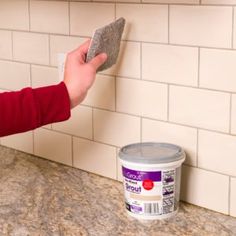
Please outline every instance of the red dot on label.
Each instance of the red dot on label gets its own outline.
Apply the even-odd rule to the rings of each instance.
[[[142,184],[143,188],[147,190],[151,190],[154,186],[154,184],[152,180],[146,179],[148,180],[144,180]]]

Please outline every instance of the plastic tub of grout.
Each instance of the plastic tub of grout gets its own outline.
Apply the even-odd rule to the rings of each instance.
[[[185,153],[183,149],[176,145],[165,143],[158,143],[149,142],[145,143],[136,143],[125,146],[119,151],[119,156],[122,166],[123,181],[124,187],[125,203],[128,214],[134,217],[142,219],[161,219],[168,218],[176,214],[178,210],[181,179],[181,166],[185,159]]]

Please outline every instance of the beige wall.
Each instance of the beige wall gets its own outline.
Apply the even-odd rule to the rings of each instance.
[[[120,57],[116,66],[98,75],[96,82],[84,103],[72,111],[72,116],[69,121],[51,125],[26,133],[0,139],[1,144],[108,177],[121,180],[120,166],[117,160],[117,153],[120,147],[129,143],[143,141],[152,141],[171,142],[183,146],[187,153],[187,158],[183,171],[182,200],[227,214],[236,215],[236,60],[236,17],[235,10],[236,0],[143,0],[142,2],[135,0],[121,0],[120,3],[110,0],[100,2],[0,0],[0,90],[15,90],[27,86],[34,87],[58,83],[57,62],[57,53],[66,52],[76,47],[92,35],[93,30],[121,16],[125,17],[128,23],[125,30]]]

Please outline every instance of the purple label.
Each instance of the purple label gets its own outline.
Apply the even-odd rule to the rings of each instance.
[[[142,212],[142,207],[137,206],[133,205],[130,206],[132,207],[130,207],[132,212]]]
[[[135,180],[138,181],[148,180],[147,179],[154,181],[159,182],[161,181],[161,171],[139,171],[133,170],[123,167],[122,168],[123,176],[129,179]]]

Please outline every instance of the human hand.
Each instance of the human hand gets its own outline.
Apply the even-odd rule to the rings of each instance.
[[[107,55],[104,53],[99,54],[87,63],[85,62],[88,49],[90,44],[90,40],[88,40],[77,49],[67,54],[66,62],[65,65],[64,82],[67,88],[69,94],[70,100],[71,108],[73,108],[82,102],[85,98],[89,89],[94,82],[96,74],[96,70],[107,60]]]

